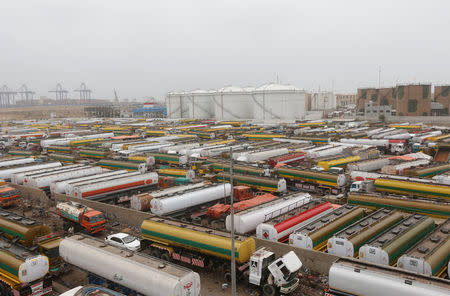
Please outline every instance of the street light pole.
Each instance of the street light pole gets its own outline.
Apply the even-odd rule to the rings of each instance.
[[[232,295],[235,296],[236,294],[236,280],[235,247],[235,239],[234,235],[235,231],[234,226],[234,207],[233,184],[233,150],[231,146],[230,148],[230,182],[231,188],[230,197],[230,201],[231,231],[231,281]]]

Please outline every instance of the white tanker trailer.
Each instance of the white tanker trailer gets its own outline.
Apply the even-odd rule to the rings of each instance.
[[[108,285],[115,283],[116,288],[122,289],[123,293],[128,295],[132,292],[148,296],[195,296],[200,295],[200,278],[198,274],[186,268],[178,266],[162,260],[139,253],[125,252],[121,249],[112,246],[106,245],[101,241],[91,238],[79,235],[76,235],[63,239],[60,244],[59,249],[60,254],[64,261],[90,273],[89,280],[94,281],[100,279],[106,281]]]
[[[50,192],[53,194],[65,194],[67,185],[79,182],[91,180],[96,179],[103,177],[118,175],[127,173],[127,171],[126,170],[116,171],[108,171],[103,169],[100,173],[93,175],[85,176],[77,178],[73,178],[61,181],[55,181],[50,184]]]
[[[0,161],[0,167],[6,167],[18,165],[25,164],[27,164],[35,162],[35,160],[33,157],[30,157],[26,158],[21,158],[8,160]]]
[[[48,168],[60,167],[63,165],[59,162],[49,162],[51,163],[46,163],[42,164],[27,166],[23,166],[15,168],[0,170],[0,179],[9,180],[10,180],[13,174],[23,172]]]
[[[251,208],[234,214],[234,224],[236,233],[240,234],[244,234],[255,230],[260,223],[263,223],[269,220],[292,210],[300,207],[311,201],[311,196],[305,193],[283,197],[256,207]],[[227,215],[225,222],[227,231],[231,231],[231,216]]]
[[[180,211],[198,205],[217,200],[222,199],[230,195],[231,191],[231,185],[228,183],[224,183],[219,185],[209,187],[202,189],[198,189],[185,193],[172,195],[160,198],[155,198],[151,200],[151,210],[153,214],[158,215],[165,215]]]
[[[350,259],[341,258],[334,262],[329,271],[328,288],[324,295],[327,296],[338,296],[345,295],[352,296],[356,295],[373,296],[400,296],[404,295],[413,296],[446,296],[450,295],[450,281],[435,277],[430,277],[407,271],[402,269],[398,269],[388,266],[383,266]]]
[[[51,174],[52,175],[43,176],[34,178],[30,178],[29,181],[28,186],[39,188],[48,188],[52,182],[61,180],[65,180],[79,177],[90,176],[97,174],[102,172],[102,168],[98,166],[92,167],[85,167],[69,171]]]
[[[125,191],[140,189],[153,185],[158,185],[158,174],[153,172],[122,178],[100,182],[96,182],[96,184],[93,184],[77,187],[75,189],[72,197],[81,198],[93,199],[97,199],[118,194]]]

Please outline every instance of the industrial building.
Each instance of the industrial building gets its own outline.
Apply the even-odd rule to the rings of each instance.
[[[365,106],[370,100],[374,106],[391,106],[392,110],[395,110],[395,113],[400,116],[419,116],[442,115],[448,114],[448,110],[450,103],[450,86],[435,86],[433,96],[431,84],[408,84],[404,85],[398,85],[394,87],[384,88],[359,88],[357,96],[357,112],[364,113]]]
[[[150,118],[162,118],[166,117],[166,115],[167,111],[165,107],[156,105],[154,103],[150,102],[148,103],[144,103],[142,107],[141,108],[133,109],[132,111],[133,117]]]
[[[266,84],[257,88],[251,87],[247,87],[229,86],[215,90],[196,90],[189,92],[169,92],[166,97],[167,118],[189,118],[206,119],[213,118],[219,120],[250,119],[265,120],[288,119],[301,119],[305,117],[306,113],[306,92],[292,85],[274,84]]]
[[[336,104],[338,108],[344,108],[350,105],[356,105],[357,101],[357,94],[336,94]]]

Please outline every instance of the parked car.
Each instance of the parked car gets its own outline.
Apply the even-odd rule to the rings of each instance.
[[[105,243],[118,247],[126,249],[133,251],[137,251],[141,249],[141,244],[139,239],[131,235],[124,233],[115,233],[117,234],[112,234],[107,236],[105,239]]]

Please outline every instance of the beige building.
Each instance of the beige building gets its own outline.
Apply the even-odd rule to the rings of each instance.
[[[352,104],[356,105],[357,101],[357,94],[336,94],[336,99],[337,107],[345,107]]]
[[[364,112],[365,104],[371,101],[374,106],[384,106],[389,105],[400,116],[427,116],[431,115],[431,104],[432,100],[431,89],[431,84],[410,84],[406,85],[397,85],[396,87],[386,88],[364,88],[358,89],[357,98],[357,112]]]

